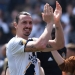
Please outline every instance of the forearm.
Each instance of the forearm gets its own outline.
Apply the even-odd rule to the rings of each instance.
[[[61,56],[57,51],[51,51],[52,54],[54,58],[58,65],[62,65],[60,64],[64,63],[64,60]]]
[[[51,22],[52,23],[48,23],[44,31],[40,37],[39,37],[38,41],[37,41],[39,45],[36,46],[38,46],[42,44],[42,47],[44,45],[45,47],[48,42],[48,40],[52,37],[50,36],[52,31],[53,23]]]
[[[55,24],[56,28],[55,26],[55,33],[56,31],[55,36],[56,37],[55,40],[57,45],[60,49],[64,47],[64,38],[63,29],[61,24],[60,21],[56,23]]]
[[[51,36],[50,35],[53,27],[53,23],[47,23],[50,25],[47,25],[42,35],[37,39],[38,38],[33,38],[33,41],[29,42],[31,41],[28,42],[25,48],[25,51],[30,51],[28,52],[34,51],[32,52],[39,51],[47,51],[45,50],[50,51],[51,51],[50,48],[51,48],[50,45],[48,49],[48,42]]]

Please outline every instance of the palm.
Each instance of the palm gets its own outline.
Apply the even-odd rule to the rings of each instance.
[[[55,22],[58,22],[60,19],[62,13],[62,9],[59,3],[57,1],[56,4],[56,8],[54,12],[54,18]]]

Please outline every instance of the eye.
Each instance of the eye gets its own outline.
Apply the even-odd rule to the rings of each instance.
[[[32,21],[30,21],[29,24],[32,24]]]
[[[24,21],[21,23],[26,24],[27,24],[27,21]]]

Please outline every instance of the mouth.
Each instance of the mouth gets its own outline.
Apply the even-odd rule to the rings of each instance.
[[[25,28],[24,31],[25,34],[30,34],[31,32],[31,28]]]
[[[29,29],[23,29],[28,32],[31,30]]]
[[[29,36],[31,32],[31,29],[24,29],[24,34],[25,36]]]

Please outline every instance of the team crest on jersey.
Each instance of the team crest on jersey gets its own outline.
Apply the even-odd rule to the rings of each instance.
[[[21,45],[25,45],[26,44],[26,40],[22,40],[18,43]]]
[[[29,60],[33,63],[31,64],[37,63],[37,59],[36,56],[29,55]]]

